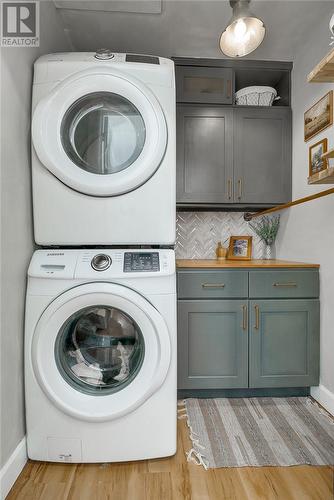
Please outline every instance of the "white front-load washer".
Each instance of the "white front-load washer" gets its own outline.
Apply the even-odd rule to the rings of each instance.
[[[170,250],[93,250],[71,250],[40,250],[35,252],[29,267],[26,307],[25,346],[25,383],[28,456],[36,460],[62,462],[107,462],[137,460],[173,455],[176,450],[176,302],[174,252]]]
[[[171,244],[175,243],[175,88],[174,65],[171,60],[159,57],[112,53],[105,50],[97,53],[69,53],[45,55],[37,59],[34,68],[32,115],[32,181],[35,242],[42,245],[98,245]]]

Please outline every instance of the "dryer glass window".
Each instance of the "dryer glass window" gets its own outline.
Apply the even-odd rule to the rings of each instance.
[[[100,305],[102,306],[90,307],[81,310],[72,315],[64,324],[58,334],[55,346],[55,357],[58,368],[62,376],[72,387],[87,394],[104,395],[120,391],[130,383],[136,376],[142,365],[145,349],[143,336],[137,324],[126,314],[119,309]]]
[[[131,166],[139,156],[144,147],[146,135],[145,123],[138,109],[127,99],[117,94],[105,92],[96,92],[84,96],[75,102],[67,111],[62,121],[61,130],[61,137],[63,148],[71,160],[79,167],[91,173],[102,175],[117,173]]]

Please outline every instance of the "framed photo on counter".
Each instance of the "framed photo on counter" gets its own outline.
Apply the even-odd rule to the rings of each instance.
[[[230,236],[229,248],[227,258],[231,260],[250,260],[252,255],[252,236]]]

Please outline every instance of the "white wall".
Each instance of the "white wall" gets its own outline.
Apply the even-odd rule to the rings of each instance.
[[[311,392],[320,402],[334,413],[334,194],[324,198],[292,208],[282,215],[282,223],[277,244],[278,257],[296,260],[320,263],[321,295],[321,384],[320,389],[315,389]],[[308,84],[305,77],[329,50],[329,34],[328,25],[330,17],[334,10],[334,3],[328,2],[328,15],[316,19],[312,30],[305,34],[305,43],[297,48],[294,62],[293,81],[293,199],[303,197],[333,187],[329,185],[310,186],[307,184],[308,168],[308,154],[309,146],[327,136],[329,148],[334,147],[334,127],[329,128],[306,143],[304,142],[303,115],[306,110],[329,90],[334,88],[334,84]]]
[[[24,415],[23,367],[23,331],[26,271],[33,249],[30,177],[30,109],[33,62],[41,54],[63,50],[68,50],[69,46],[64,34],[59,15],[51,1],[41,1],[41,42],[39,48],[1,48],[1,55],[1,269],[1,428],[1,448],[0,467],[4,465],[25,434]]]

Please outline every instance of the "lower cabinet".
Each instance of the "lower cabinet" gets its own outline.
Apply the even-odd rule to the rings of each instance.
[[[297,387],[317,385],[319,378],[319,300],[299,300],[270,300],[250,301],[250,308],[249,363],[249,387],[255,388],[268,387]]]
[[[179,388],[186,389],[229,388],[243,388],[248,387],[248,328],[246,314],[247,301],[235,300],[184,300],[178,302],[178,321],[179,337],[178,360],[178,380]]]
[[[238,282],[246,284],[238,288],[231,279],[231,270],[219,272],[216,284],[211,276],[209,286],[207,271],[189,271],[181,270],[178,276],[178,389],[184,389],[289,388],[308,387],[319,383],[319,279],[318,272],[314,270],[285,271],[245,271],[245,280],[241,280],[237,270]],[[248,290],[248,298],[228,299],[225,295],[239,290],[243,294]],[[218,298],[211,298],[212,291],[208,286],[214,287]],[[194,283],[194,288],[189,287],[189,283]]]

